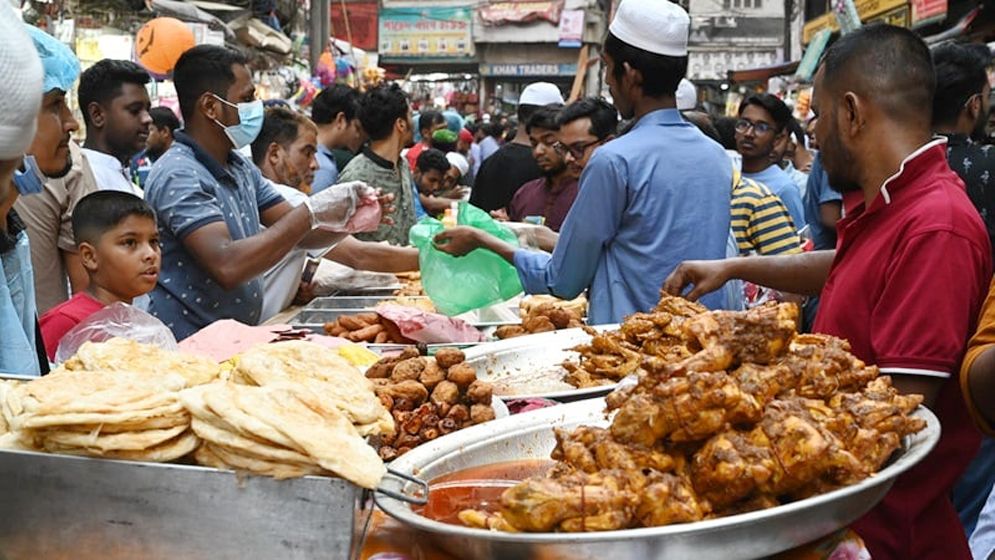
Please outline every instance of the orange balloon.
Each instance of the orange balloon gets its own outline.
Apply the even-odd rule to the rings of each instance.
[[[151,20],[142,26],[136,36],[135,49],[138,60],[146,69],[155,74],[166,75],[171,72],[180,56],[187,50],[195,45],[194,35],[187,25],[178,19],[166,17],[160,17]]]

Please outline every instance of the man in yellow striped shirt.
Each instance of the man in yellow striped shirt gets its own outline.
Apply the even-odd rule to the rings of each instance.
[[[772,192],[763,184],[736,174],[739,179],[733,189],[731,204],[731,226],[740,254],[744,255],[752,253],[763,255],[794,254],[802,252],[802,244],[789,213],[780,198]]]

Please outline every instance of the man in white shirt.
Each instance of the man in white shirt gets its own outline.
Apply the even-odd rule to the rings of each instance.
[[[86,125],[86,140],[83,147],[83,151],[93,171],[99,189],[125,191],[142,197],[142,193],[131,176],[130,162],[133,157],[145,149],[152,119],[149,113],[150,99],[145,86],[150,80],[148,73],[137,64],[124,60],[103,59],[82,73],[78,91],[79,106]]]
[[[319,164],[316,158],[318,129],[310,119],[290,109],[275,107],[266,110],[262,129],[251,145],[253,161],[262,173],[291,206],[298,206],[306,201]],[[305,263],[309,257],[316,259],[324,258],[355,269],[379,272],[404,272],[418,269],[418,249],[361,241],[348,235],[333,247],[316,250],[293,249],[276,265],[263,274],[264,296],[260,321],[265,321],[288,307],[294,300],[299,288],[305,287],[311,279],[302,277]]]

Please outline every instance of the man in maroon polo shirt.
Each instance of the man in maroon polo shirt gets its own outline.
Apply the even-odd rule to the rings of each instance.
[[[518,222],[527,222],[545,225],[554,231],[558,232],[570,209],[578,193],[578,175],[569,169],[562,153],[558,151],[558,119],[561,108],[553,106],[539,108],[528,122],[526,128],[532,148],[532,154],[542,173],[541,177],[523,184],[514,195],[505,212],[499,211],[491,213],[496,217]]]
[[[945,140],[931,140],[930,119],[935,79],[928,49],[913,32],[893,26],[871,25],[842,37],[827,53],[815,79],[813,108],[819,116],[816,133],[822,148],[822,160],[833,188],[843,191],[847,217],[838,223],[838,250],[781,257],[760,257],[682,264],[664,284],[669,293],[680,293],[689,284],[696,285],[689,295],[692,299],[722,286],[730,278],[740,278],[788,292],[822,296],[813,330],[849,339],[856,356],[881,368],[902,392],[921,393],[942,424],[942,437],[936,449],[921,463],[899,478],[883,501],[853,526],[865,541],[874,559],[970,559],[965,537],[948,493],[977,450],[981,436],[972,425],[955,376],[992,276],[990,245],[986,231],[962,184],[946,163]]]

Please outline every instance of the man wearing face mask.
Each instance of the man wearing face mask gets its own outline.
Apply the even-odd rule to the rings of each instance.
[[[84,289],[88,283],[88,277],[79,259],[72,230],[72,213],[78,201],[88,194],[97,190],[95,177],[81,150],[69,136],[80,128],[66,102],[66,96],[79,76],[79,62],[67,46],[38,28],[25,25],[26,29],[42,61],[44,77],[42,110],[37,115],[37,129],[25,160],[25,166],[30,172],[18,177],[19,190],[25,195],[18,198],[14,206],[25,225],[30,242],[36,301],[39,314],[69,299],[71,293]]]
[[[362,183],[340,184],[320,192],[295,209],[284,200],[254,164],[239,153],[258,136],[264,119],[262,102],[255,99],[255,89],[245,56],[231,49],[202,44],[185,52],[176,63],[173,76],[186,129],[177,133],[173,146],[155,163],[147,181],[146,198],[157,212],[161,236],[162,267],[150,310],[172,330],[177,339],[183,339],[216,320],[229,317],[250,325],[260,322],[263,299],[262,274],[296,247],[313,248],[330,246],[343,237],[343,233],[357,227],[351,221],[358,207],[377,193]]]
[[[39,354],[39,346],[42,342],[37,321],[29,244],[25,227],[12,207],[20,190],[26,190],[27,182],[39,181],[39,177],[30,177],[36,171],[29,169],[23,170],[29,177],[17,177],[24,153],[35,134],[43,90],[43,69],[31,40],[8,2],[0,2],[0,73],[4,78],[0,83],[0,334],[0,371],[35,376],[48,372],[48,363],[44,354]],[[62,169],[67,161],[67,151],[62,154]]]
[[[947,155],[950,166],[965,183],[968,195],[985,222],[991,242],[995,245],[995,149],[975,143],[972,139],[973,135],[984,133],[989,111],[989,98],[991,90],[986,69],[989,62],[965,45],[949,43],[934,48],[932,54],[937,76],[937,90],[933,105],[933,127],[935,132],[947,138]]]
[[[116,190],[142,196],[141,191],[131,178],[130,163],[133,157],[145,149],[152,119],[149,113],[151,102],[145,86],[150,80],[148,73],[132,61],[105,59],[96,63],[81,74],[78,92],[79,103],[86,127],[86,137],[83,150],[92,167],[101,190]]]

